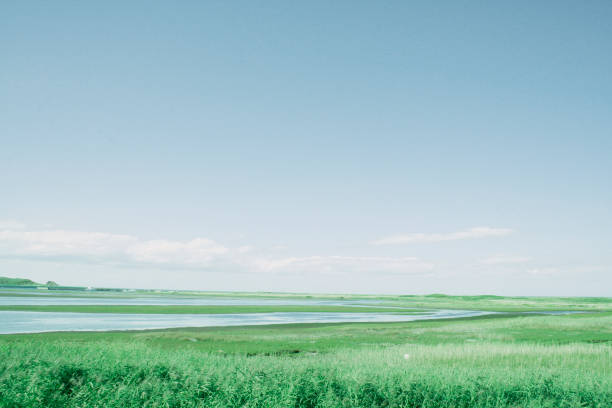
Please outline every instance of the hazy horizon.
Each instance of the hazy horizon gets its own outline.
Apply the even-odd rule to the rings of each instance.
[[[0,70],[0,275],[83,286],[230,291],[273,291],[310,293],[471,294],[563,296],[611,296],[612,280],[612,113],[611,3],[558,1],[498,3],[358,2],[261,3],[243,2],[127,3],[110,1],[99,4],[76,3],[8,2],[0,5],[0,48],[3,58]]]

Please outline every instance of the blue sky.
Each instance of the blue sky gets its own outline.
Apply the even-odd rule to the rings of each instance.
[[[541,294],[546,295],[611,295],[612,282],[612,159],[612,52],[612,4],[606,1],[478,2],[208,2],[60,2],[3,2],[0,9],[0,275],[100,286],[336,292]]]

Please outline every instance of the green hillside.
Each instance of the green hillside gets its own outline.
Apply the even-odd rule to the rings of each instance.
[[[44,286],[43,284],[35,282],[29,279],[21,278],[17,278],[1,277],[0,275],[0,285],[17,286]]]

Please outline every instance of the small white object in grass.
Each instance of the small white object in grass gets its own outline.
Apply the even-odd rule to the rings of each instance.
[[[404,354],[404,359],[408,360],[410,358],[410,354]]]

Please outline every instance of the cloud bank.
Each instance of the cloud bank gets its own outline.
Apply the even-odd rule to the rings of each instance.
[[[290,270],[296,272],[317,271],[321,273],[343,274],[348,273],[359,273],[368,272],[390,274],[422,274],[430,271],[435,268],[432,263],[425,262],[415,257],[378,257],[356,256],[311,256],[309,257],[294,257],[270,259],[259,259],[254,262],[260,270],[273,272],[281,270]]]
[[[438,242],[471,239],[494,237],[506,236],[514,232],[513,230],[505,228],[475,227],[463,231],[444,233],[415,233],[400,235],[395,235],[379,239],[372,242],[373,245],[393,245],[419,243],[433,243]]]
[[[184,266],[205,266],[218,256],[227,253],[229,249],[211,240],[199,238],[188,241],[141,240],[136,237],[128,235],[65,230],[49,230],[33,231],[4,229],[0,233],[0,255],[6,257],[13,257],[35,259],[71,259],[97,263],[139,263]]]
[[[23,223],[13,220],[0,220],[0,230],[4,230],[6,229],[11,230],[22,229],[26,227]]]
[[[517,264],[529,262],[532,259],[528,257],[514,256],[504,256],[498,255],[500,256],[494,256],[486,258],[480,260],[479,263],[487,265],[496,265],[513,264]]]
[[[183,269],[213,270],[217,272],[256,272],[274,274],[337,274],[366,273],[374,275],[381,274],[419,274],[426,273],[434,268],[433,264],[411,257],[333,256],[280,257],[258,252],[251,246],[245,245],[233,248],[221,244],[211,239],[200,237],[185,241],[159,240],[145,240],[131,235],[69,230],[25,230],[22,224],[12,223],[4,223],[0,229],[0,258],[21,260],[69,262],[134,267],[149,267]]]

